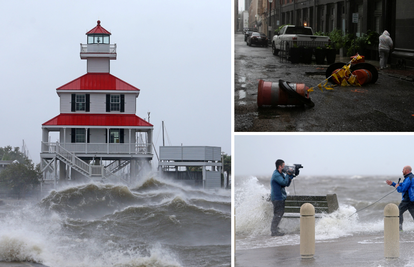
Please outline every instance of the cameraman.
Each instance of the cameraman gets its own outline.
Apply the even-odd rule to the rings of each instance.
[[[285,202],[287,194],[286,195],[285,187],[288,187],[290,185],[293,178],[293,173],[288,173],[286,176],[282,171],[285,166],[284,160],[278,159],[275,163],[277,169],[273,173],[271,180],[271,200],[273,204],[274,208],[274,214],[273,219],[271,225],[271,236],[282,236],[285,234],[279,231],[278,226],[284,213],[285,207]]]
[[[401,184],[399,183],[397,184],[389,180],[386,181],[387,184],[396,188],[399,193],[402,193],[402,200],[400,204],[399,205],[399,227],[400,231],[402,231],[403,219],[403,214],[408,210],[414,219],[414,183],[412,180],[414,176],[412,173],[412,168],[409,166],[405,166],[402,172],[404,176],[404,180]]]

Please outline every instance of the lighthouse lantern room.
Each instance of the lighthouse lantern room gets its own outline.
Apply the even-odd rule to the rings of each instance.
[[[149,166],[152,159],[152,147],[153,125],[136,115],[136,101],[141,90],[110,74],[110,60],[116,60],[116,44],[110,44],[110,37],[111,33],[103,28],[98,20],[96,27],[86,33],[87,37],[87,44],[81,44],[80,58],[87,60],[87,73],[80,77],[59,87],[56,91],[60,99],[60,114],[46,122],[42,124],[41,167],[45,180],[50,180],[50,176],[55,184],[59,181],[89,179],[95,180],[116,179],[123,179],[128,181],[140,175]],[[49,132],[58,132],[59,141],[53,143],[49,141]],[[122,172],[126,167],[130,168],[128,172]]]
[[[111,33],[103,28],[100,24],[99,19],[96,27],[86,33],[87,37],[87,44],[81,44],[81,50],[80,57],[87,60],[87,72],[93,72],[97,73],[104,72],[110,72],[110,60],[116,60],[116,44],[110,44],[110,37]]]

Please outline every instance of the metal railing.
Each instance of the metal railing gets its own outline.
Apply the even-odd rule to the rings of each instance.
[[[56,154],[58,158],[78,171],[85,175],[89,177],[108,177],[124,167],[130,162],[126,161],[115,161],[109,165],[105,167],[102,165],[96,165],[90,164],[84,161],[80,158],[75,155],[75,153],[82,153],[88,150],[87,144],[76,144],[62,145],[57,142],[55,143],[42,142],[41,152],[51,153]],[[117,153],[136,154],[147,154],[148,145],[126,144],[104,144],[107,150],[101,153],[106,153],[109,149],[111,154]],[[75,151],[71,149],[79,150],[81,151]],[[93,145],[100,145],[98,144],[90,144]],[[92,152],[93,155],[97,152]]]
[[[85,175],[89,177],[107,177],[109,172],[105,171],[105,170],[103,166],[99,165],[95,166],[87,163],[72,153],[61,146],[57,143],[53,146],[55,152],[59,158],[67,164],[71,166]]]
[[[115,173],[119,170],[125,167],[125,166],[129,164],[129,161],[127,160],[116,160],[112,162],[109,165],[105,166],[105,171],[110,174],[114,174]]]
[[[68,164],[79,169],[80,171],[89,176],[91,176],[92,171],[91,170],[91,165],[90,165],[79,158],[71,152],[62,147],[57,143],[55,145],[55,150],[57,155],[64,161]]]
[[[151,143],[130,143],[132,144],[124,143],[88,143],[69,143],[67,144],[59,144],[60,146],[73,153],[96,154],[131,154],[129,155],[138,154],[151,154]],[[56,153],[56,143],[50,143],[42,141],[41,152],[50,153]]]
[[[80,53],[103,53],[116,54],[116,44],[80,44]]]

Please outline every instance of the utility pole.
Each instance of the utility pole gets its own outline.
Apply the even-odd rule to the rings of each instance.
[[[163,146],[165,146],[164,133],[164,121],[162,121],[162,132],[163,142]]]

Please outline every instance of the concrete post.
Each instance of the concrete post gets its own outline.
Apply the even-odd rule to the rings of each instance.
[[[396,204],[390,203],[385,206],[384,211],[384,254],[385,258],[399,258],[399,210]]]
[[[315,251],[315,209],[313,205],[309,203],[306,203],[301,206],[300,211],[300,250],[301,258],[304,259],[313,258]]]

